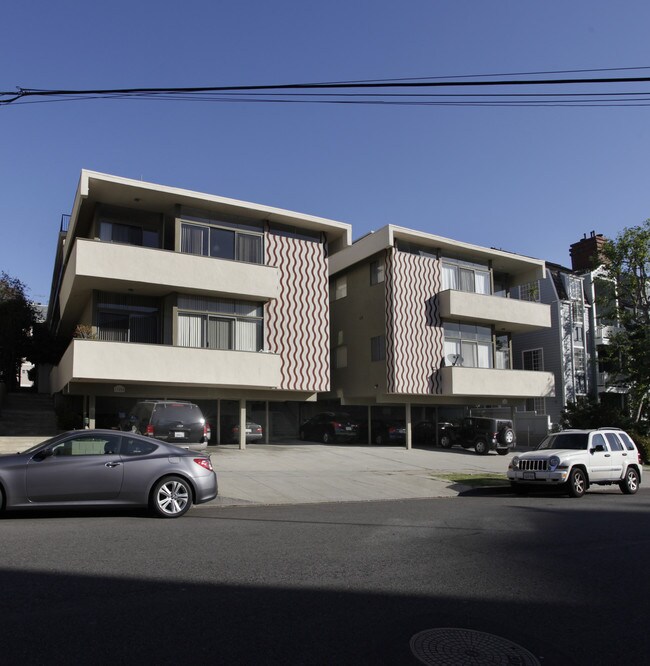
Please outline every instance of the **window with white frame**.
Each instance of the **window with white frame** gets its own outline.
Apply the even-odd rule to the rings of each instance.
[[[442,262],[442,290],[454,290],[489,295],[491,292],[491,279],[489,269],[483,266],[468,263],[458,262],[446,258]]]
[[[330,301],[339,300],[347,296],[347,276],[343,275],[334,279],[330,284]]]
[[[545,398],[541,397],[537,397],[535,398],[530,398],[526,400],[526,410],[529,411],[534,412],[537,414],[546,414],[546,402]]]
[[[576,393],[585,395],[587,391],[586,380],[586,357],[584,349],[574,348],[574,355],[575,383]]]
[[[378,284],[385,281],[385,267],[384,260],[382,259],[380,260],[371,262],[370,267],[370,284],[373,285]]]
[[[444,346],[445,364],[479,368],[493,368],[492,333],[491,328],[459,322],[444,322],[443,326],[444,332]]]
[[[526,350],[522,352],[522,362],[524,370],[537,371],[544,371],[543,356],[543,349],[539,348],[539,349]]]
[[[263,235],[237,229],[186,221],[182,221],[180,227],[180,252],[185,253],[258,264],[263,263]]]
[[[246,351],[260,351],[263,347],[263,304],[254,302],[186,296],[178,296],[178,346],[215,349]]]

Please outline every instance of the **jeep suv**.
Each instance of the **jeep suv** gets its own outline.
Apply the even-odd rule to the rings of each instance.
[[[500,455],[504,455],[516,445],[516,437],[511,420],[483,417],[468,417],[463,419],[461,425],[449,431],[449,437],[441,439],[440,444],[445,448],[449,448],[455,444],[459,444],[464,448],[473,448],[477,454],[486,455],[489,451],[494,450]]]
[[[196,404],[184,401],[158,400],[148,400],[136,403],[126,420],[121,424],[121,429],[152,437],[187,448],[198,449],[206,449],[210,437],[210,427],[206,422],[200,409]]]
[[[516,492],[525,492],[531,485],[563,487],[572,497],[582,497],[591,484],[606,485],[617,484],[624,494],[635,494],[642,480],[642,461],[636,446],[628,434],[621,430],[608,428],[594,430],[569,430],[549,435],[532,451],[513,457],[506,474]]]

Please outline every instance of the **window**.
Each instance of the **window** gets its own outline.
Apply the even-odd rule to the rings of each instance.
[[[335,368],[339,369],[340,368],[347,368],[347,346],[340,346],[335,349]]]
[[[248,351],[260,351],[263,347],[263,304],[253,302],[185,296],[180,296],[178,300],[178,346],[214,349]]]
[[[533,302],[540,302],[540,290],[539,281],[535,281],[526,284],[519,287],[519,295],[520,299]]]
[[[537,349],[529,350],[522,352],[523,369],[533,371],[543,371],[543,349]]]
[[[474,293],[490,295],[491,291],[491,282],[490,273],[488,269],[482,266],[477,266],[470,264],[452,263],[449,259],[442,261],[442,290],[457,290]]]
[[[622,451],[623,447],[621,443],[616,434],[612,433],[605,433],[605,437],[609,443],[611,451]]]
[[[457,322],[444,322],[444,344],[445,364],[450,365],[455,365],[467,367],[488,368],[493,368],[492,345],[492,333],[490,328]]]
[[[347,297],[347,277],[346,275],[334,279],[334,280],[330,285],[330,301],[337,300]]]
[[[159,319],[159,305],[156,299],[125,294],[111,294],[99,292],[96,299],[96,318],[97,338],[106,341],[156,344],[160,342]]]
[[[495,361],[495,367],[498,369],[511,369],[510,356],[510,341],[508,335],[500,335],[496,336]]]
[[[370,284],[373,285],[378,284],[385,281],[385,265],[383,260],[375,261],[370,263]]]
[[[263,247],[262,243],[263,235],[232,229],[186,222],[181,222],[180,252],[185,253],[259,264],[263,263],[262,251]]]
[[[155,248],[160,247],[160,239],[158,231],[146,229],[138,226],[125,224],[107,220],[101,220],[99,237],[102,241],[128,244]]]
[[[531,398],[526,400],[526,410],[529,411],[534,412],[537,414],[546,414],[546,403],[545,398],[541,397]]]
[[[100,437],[94,436],[86,436],[80,435],[63,441],[52,447],[52,452],[54,456],[76,456],[99,455],[117,454],[119,447],[120,435],[108,435]]]
[[[385,336],[382,335],[374,337],[371,337],[370,341],[371,343],[371,361],[380,361],[385,360],[386,356],[385,343]]]
[[[575,380],[576,392],[580,394],[586,394],[586,359],[584,349],[574,348],[574,360]]]

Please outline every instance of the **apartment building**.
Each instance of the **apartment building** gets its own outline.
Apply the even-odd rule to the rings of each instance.
[[[70,217],[62,227],[56,254],[48,320],[51,330],[68,345],[50,377],[50,391],[74,403],[90,427],[112,427],[136,400],[146,398],[188,399],[198,403],[214,426],[227,412],[239,419],[242,446],[246,419],[253,417],[265,426],[266,437],[297,431],[302,405],[330,389],[328,279],[327,255],[351,245],[351,228],[347,224],[270,207],[84,170],[81,175]]]
[[[591,302],[587,299],[583,278],[568,268],[547,262],[544,278],[522,286],[513,291],[513,297],[523,300],[548,304],[551,310],[551,328],[516,334],[513,338],[513,367],[529,370],[544,370],[553,373],[556,388],[555,395],[526,399],[526,411],[548,416],[552,424],[558,424],[563,410],[568,402],[573,402],[589,394],[593,387],[592,379],[588,370],[591,356],[589,349],[590,333]]]
[[[498,409],[514,416],[515,407],[524,407],[526,401],[554,396],[554,376],[541,368],[515,369],[512,362],[512,335],[551,328],[550,305],[511,297],[514,291],[543,277],[545,262],[391,225],[361,238],[330,257],[330,301],[332,360],[332,390],[320,396],[367,413],[369,419],[394,417],[406,421],[408,446],[411,425],[417,420],[453,421],[476,410]]]

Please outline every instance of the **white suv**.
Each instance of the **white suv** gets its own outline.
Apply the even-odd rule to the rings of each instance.
[[[635,494],[642,480],[642,461],[635,444],[628,434],[621,430],[609,428],[602,428],[597,430],[568,430],[549,435],[533,451],[514,456],[509,466],[507,475],[515,491],[524,492],[531,485],[563,486],[572,497],[582,497],[591,484],[605,485],[618,484],[624,494]]]

